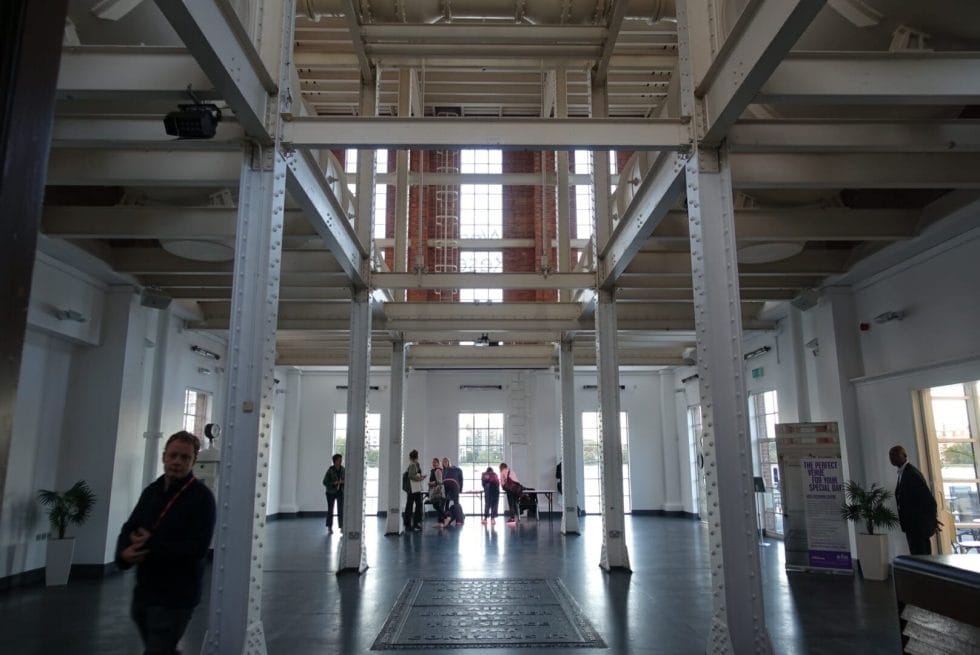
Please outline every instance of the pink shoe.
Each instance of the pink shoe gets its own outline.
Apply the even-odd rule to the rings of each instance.
[[[481,522],[481,524],[486,525],[488,521],[486,520],[488,519],[482,519]]]
[[[492,519],[491,520],[491,525],[495,525],[495,518],[494,518]]]

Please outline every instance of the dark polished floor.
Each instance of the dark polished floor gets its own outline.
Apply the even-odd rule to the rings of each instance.
[[[581,537],[562,537],[557,521],[529,521],[512,528],[499,521],[493,529],[471,518],[463,528],[437,529],[395,537],[383,537],[383,520],[367,522],[369,570],[363,575],[335,575],[339,536],[326,536],[321,518],[285,520],[269,523],[263,601],[263,620],[269,654],[367,653],[406,580],[412,577],[560,577],[610,647],[602,653],[681,654],[705,652],[711,609],[707,532],[702,524],[681,518],[627,517],[627,538],[633,573],[605,573],[599,566],[601,519],[588,516]],[[762,548],[767,621],[775,653],[886,654],[900,652],[892,582],[871,582],[848,576],[784,573],[781,542]],[[138,636],[127,615],[133,575],[128,573],[99,580],[74,580],[66,587],[17,589],[0,594],[0,654],[128,654],[141,652]],[[200,606],[182,644],[185,655],[199,652],[205,629],[207,608]],[[532,655],[537,649],[522,648],[511,652]],[[492,655],[504,649],[467,650]],[[553,655],[561,649],[546,649],[541,654]]]

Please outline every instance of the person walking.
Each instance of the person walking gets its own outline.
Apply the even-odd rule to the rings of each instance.
[[[419,454],[414,448],[409,454],[410,461],[405,474],[408,480],[407,499],[404,516],[404,526],[406,531],[422,531],[422,482],[425,478],[418,460]]]
[[[138,628],[147,655],[171,655],[178,652],[177,646],[201,598],[203,574],[215,522],[215,499],[208,487],[191,473],[201,445],[199,439],[189,432],[181,431],[170,436],[163,452],[164,474],[144,490],[131,514],[122,527],[116,543],[115,562],[122,571],[137,566],[136,580],[131,607],[131,615]]]
[[[896,445],[889,450],[890,463],[898,468],[898,477],[895,494],[901,530],[905,532],[910,554],[915,555],[931,555],[931,538],[943,524],[937,520],[937,503],[922,473],[908,461],[908,453],[902,445]]]
[[[487,524],[488,517],[492,525],[495,524],[498,511],[500,488],[500,482],[499,478],[492,467],[488,467],[481,477],[481,480],[483,488],[484,504],[482,524]]]
[[[326,470],[323,480],[327,503],[326,525],[328,533],[333,533],[332,528],[335,504],[337,507],[338,527],[343,532],[343,522],[344,518],[343,511],[344,497],[345,469],[342,465],[342,455],[338,453],[332,456],[333,465]]]

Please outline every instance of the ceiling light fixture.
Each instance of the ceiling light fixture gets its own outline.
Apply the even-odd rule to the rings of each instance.
[[[907,313],[903,310],[894,311],[890,310],[877,315],[874,319],[875,323],[881,324],[893,321],[900,321],[904,319]]]
[[[191,350],[195,353],[203,357],[215,360],[220,360],[220,355],[216,353],[203,348],[196,345],[192,345]]]
[[[87,318],[78,311],[70,309],[54,309],[53,314],[59,321],[72,321],[80,323],[84,323],[87,322]]]
[[[747,360],[756,358],[761,356],[767,353],[771,350],[771,346],[763,346],[754,350],[744,354],[744,359]]]

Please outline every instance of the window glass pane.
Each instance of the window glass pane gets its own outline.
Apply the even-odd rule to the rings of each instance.
[[[601,415],[597,412],[583,412],[581,416],[583,431],[584,494],[585,506],[584,510],[588,513],[602,514],[603,494],[601,475],[602,471],[601,436]],[[623,480],[624,512],[631,512],[631,505],[629,463],[629,438],[628,417],[625,412],[620,412],[620,433],[623,456]]]
[[[968,439],[970,434],[967,400],[962,399],[938,399],[933,396],[932,405],[936,436],[939,439]]]
[[[503,459],[504,442],[503,413],[459,413],[458,418],[458,458],[457,465],[462,469],[464,477],[463,491],[477,491],[482,489],[481,477],[487,466],[492,467],[499,473],[499,465]],[[459,498],[465,514],[482,515],[481,498],[480,494],[464,494]]]
[[[364,510],[366,515],[372,517],[377,516],[380,479],[380,413],[368,413],[365,420],[365,477]],[[335,413],[334,417],[333,448],[329,457],[338,452],[344,456],[344,466],[349,467],[346,454],[347,413]],[[332,465],[328,461],[327,466]]]
[[[968,479],[978,478],[976,463],[976,452],[974,444],[968,441],[961,442],[938,442],[938,449],[943,480]]]

